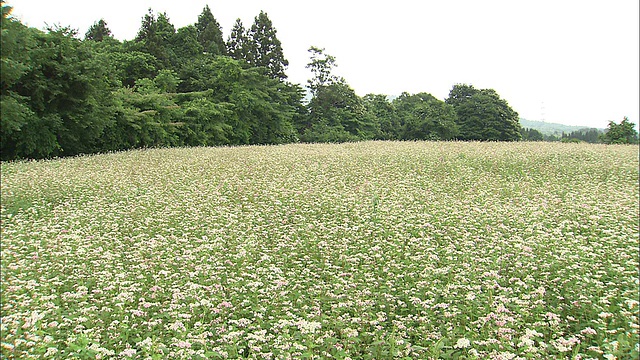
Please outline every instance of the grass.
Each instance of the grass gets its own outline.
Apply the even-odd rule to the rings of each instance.
[[[384,358],[535,359],[638,358],[638,245],[638,147],[548,143],[365,142],[351,144],[145,150],[47,161],[2,163],[1,358],[127,358],[380,359]]]

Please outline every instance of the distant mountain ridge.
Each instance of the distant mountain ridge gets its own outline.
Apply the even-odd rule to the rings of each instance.
[[[555,123],[549,123],[541,121],[534,121],[520,118],[520,123],[523,128],[529,128],[534,129],[540,131],[544,135],[554,135],[558,136],[563,133],[568,133],[579,130],[591,128],[587,126],[577,126],[567,125]]]

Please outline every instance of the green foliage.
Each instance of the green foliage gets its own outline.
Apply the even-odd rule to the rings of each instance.
[[[307,51],[311,53],[310,57],[310,61],[306,66],[312,73],[312,78],[308,80],[307,86],[314,96],[319,89],[339,81],[341,79],[331,73],[333,68],[337,66],[335,57],[324,53],[325,49],[312,46]]]
[[[249,32],[244,27],[241,20],[238,17],[232,28],[227,44],[227,54],[234,59],[244,61],[247,65],[255,63],[255,60],[252,58],[253,52],[252,48],[253,44],[249,36]]]
[[[207,5],[195,23],[176,30],[166,13],[156,14],[151,8],[143,17],[135,40],[121,42],[113,38],[104,18],[91,25],[81,41],[74,30],[63,27],[52,28],[45,32],[25,26],[10,16],[11,8],[2,2],[0,122],[1,159],[42,158],[145,147],[256,144],[279,144],[291,142],[340,142],[373,139],[396,140],[477,140],[510,141],[519,139],[540,140],[540,134],[528,129],[520,129],[516,112],[492,89],[476,89],[470,85],[455,85],[445,103],[426,93],[411,94],[405,93],[390,102],[385,95],[358,96],[345,79],[332,74],[337,60],[320,48],[311,46],[308,67],[313,75],[307,84],[308,95],[301,86],[287,82],[285,70],[288,65],[277,32],[267,14],[262,10],[248,30],[238,18],[232,29],[227,44],[223,42],[221,28]],[[602,139],[609,143],[637,141],[637,134],[626,119],[621,125],[614,124]],[[592,142],[598,132],[587,131],[566,136]]]
[[[75,32],[67,28],[55,28],[46,33],[30,29],[21,35],[30,37],[31,46],[25,49],[29,60],[29,67],[19,73],[19,78],[5,78],[3,73],[3,94],[7,99],[7,106],[3,110],[3,123],[9,125],[3,132],[3,158],[42,157],[86,153],[95,151],[95,144],[105,126],[111,121],[111,99],[109,95],[112,83],[100,58],[95,56],[92,46],[75,38]]]
[[[100,19],[99,21],[94,23],[88,30],[85,35],[85,40],[101,41],[105,40],[109,38],[113,38],[111,34],[111,30],[107,27],[107,23],[104,19]]]
[[[261,11],[259,15],[255,17],[254,23],[249,31],[248,36],[252,45],[248,48],[251,52],[251,56],[247,59],[252,66],[259,67],[263,67],[267,69],[267,73],[271,78],[283,80],[287,78],[285,70],[288,65],[288,61],[284,57],[283,51],[281,43],[277,37],[277,32],[268,16],[265,12]]]
[[[266,74],[258,68],[243,69],[241,62],[228,58],[217,58],[216,61],[220,67],[213,89],[218,89],[218,101],[232,103],[234,116],[232,121],[236,130],[232,140],[232,144],[278,144],[294,141],[297,137],[291,121],[296,113],[295,107],[291,105],[291,99],[297,96],[296,89]]]
[[[570,137],[563,137],[561,140],[562,143],[579,143],[584,142],[581,140],[576,138]]]
[[[9,159],[17,156],[16,152],[17,141],[21,136],[20,132],[25,125],[30,123],[35,115],[28,105],[29,97],[18,94],[19,80],[31,69],[29,52],[35,44],[33,30],[28,28],[10,16],[11,7],[2,2],[1,34],[0,59],[0,141],[0,148],[2,159]]]
[[[112,38],[107,38],[102,41],[82,41],[83,45],[90,49],[95,59],[100,62],[104,70],[107,81],[118,87],[130,87],[134,86],[136,80],[142,78],[154,78],[158,73],[159,69],[163,68],[162,63],[154,56],[146,52],[141,49],[140,43],[133,41],[129,41],[121,42]]]
[[[399,139],[406,140],[450,140],[454,138],[458,135],[458,127],[456,123],[457,118],[456,113],[452,105],[447,104],[431,95],[426,93],[420,93],[413,95],[404,92],[400,97],[394,99],[393,104],[396,110],[396,115],[400,122]]]
[[[334,56],[324,54],[324,49],[310,47],[311,60],[307,67],[311,69],[314,77],[307,82],[313,96],[308,105],[309,113],[306,126],[301,127],[301,140],[307,142],[341,142],[375,138],[378,132],[374,119],[367,113],[364,101],[359,97],[343,78],[339,78],[330,73],[336,65]]]
[[[527,141],[544,141],[544,137],[542,133],[539,131],[535,129],[521,127],[521,131],[520,129],[522,140]]]
[[[625,116],[623,120],[618,124],[613,121],[609,121],[608,127],[605,132],[601,137],[602,141],[607,144],[638,144],[638,132],[634,128],[635,124],[629,121],[628,117]]]
[[[173,37],[170,45],[175,57],[173,65],[174,65],[174,70],[178,71],[186,65],[203,54],[204,50],[203,46],[199,43],[198,38],[197,30],[194,25],[190,25],[178,29],[176,33]]]
[[[236,144],[276,144],[290,142],[297,139],[292,123],[293,118],[297,113],[295,103],[300,101],[299,89],[270,78],[256,68],[246,69],[237,61],[227,57],[208,57],[199,57],[189,78],[184,81],[191,91],[186,93],[173,93],[179,82],[178,75],[169,70],[161,70],[155,78],[138,79],[135,84],[134,91],[128,90],[118,92],[119,109],[117,121],[109,131],[108,141],[113,141],[117,134],[129,134],[128,139],[122,146],[139,147],[219,145]]]
[[[232,113],[229,105],[212,102],[212,101],[205,97],[201,97],[194,100],[188,101],[182,105],[184,113],[182,118],[184,122],[183,129],[184,136],[183,137],[184,145],[191,146],[208,146],[225,145],[230,143],[230,138],[233,133],[233,127],[225,122],[225,119],[229,117]]]
[[[549,123],[541,121],[533,121],[521,118],[519,120],[522,127],[528,128],[535,129],[542,133],[544,137],[545,136],[553,135],[559,137],[563,133],[569,133],[575,131],[583,130],[585,127],[577,126],[573,126],[561,124],[553,123]]]
[[[225,55],[226,51],[226,46],[223,39],[221,27],[213,15],[208,5],[205,5],[201,14],[198,16],[198,20],[195,25],[197,32],[197,40],[202,47],[204,52],[213,55]]]
[[[160,92],[171,93],[176,92],[180,80],[177,75],[173,70],[169,70],[165,69],[166,70],[160,70],[158,74],[154,79],[154,83],[156,87]]]
[[[453,105],[458,117],[458,124],[460,131],[458,138],[462,140],[503,141],[512,141],[521,139],[519,120],[518,114],[509,106],[507,102],[499,97],[495,90],[491,89],[475,89],[472,85],[458,84],[451,89],[449,96],[446,100],[447,104]]]
[[[375,138],[381,140],[400,140],[400,135],[401,125],[394,104],[388,100],[387,95],[375,94],[367,94],[363,99],[365,107],[369,115],[374,118],[378,128],[377,134]]]
[[[602,131],[598,129],[593,128],[591,129],[584,129],[573,131],[567,134],[562,133],[560,141],[564,142],[568,141],[565,139],[574,139],[580,142],[582,141],[590,143],[598,143],[602,142],[601,139]]]
[[[141,26],[135,39],[133,50],[138,50],[154,56],[158,60],[162,67],[169,67],[174,60],[174,54],[171,47],[175,33],[175,28],[171,23],[166,13],[159,14],[157,18],[152,9],[150,8],[142,20]]]

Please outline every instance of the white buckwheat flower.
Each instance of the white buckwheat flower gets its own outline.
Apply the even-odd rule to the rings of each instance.
[[[471,343],[470,340],[469,340],[465,338],[460,338],[454,346],[454,348],[466,348],[470,347]]]

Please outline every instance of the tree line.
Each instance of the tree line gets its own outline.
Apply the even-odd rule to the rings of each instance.
[[[557,135],[551,134],[544,134],[536,129],[528,128],[521,128],[521,132],[522,140],[527,141],[547,141],[551,142],[558,141],[566,143],[579,143],[583,142],[590,143],[619,144],[638,144],[638,133],[635,129],[635,124],[630,121],[626,116],[619,124],[614,121],[609,121],[607,128],[603,130],[595,128],[585,128],[569,132],[563,132]]]
[[[403,94],[392,100],[381,94],[357,95],[344,78],[333,75],[337,60],[320,48],[311,47],[308,67],[313,75],[304,88],[287,80],[286,69],[288,64],[274,26],[265,12],[260,12],[250,27],[245,27],[240,19],[236,20],[226,41],[219,24],[208,6],[204,8],[194,24],[176,29],[166,13],[156,13],[150,9],[143,17],[136,37],[132,40],[119,41],[113,37],[107,23],[102,19],[94,23],[82,38],[73,28],[57,26],[43,31],[26,26],[11,16],[11,8],[2,1],[0,154],[2,159],[45,158],[150,147],[273,144],[296,142],[338,142],[377,139],[398,140],[451,140],[510,141],[523,139],[517,113],[493,89],[478,89],[466,84],[455,84],[444,102],[427,93]]]

